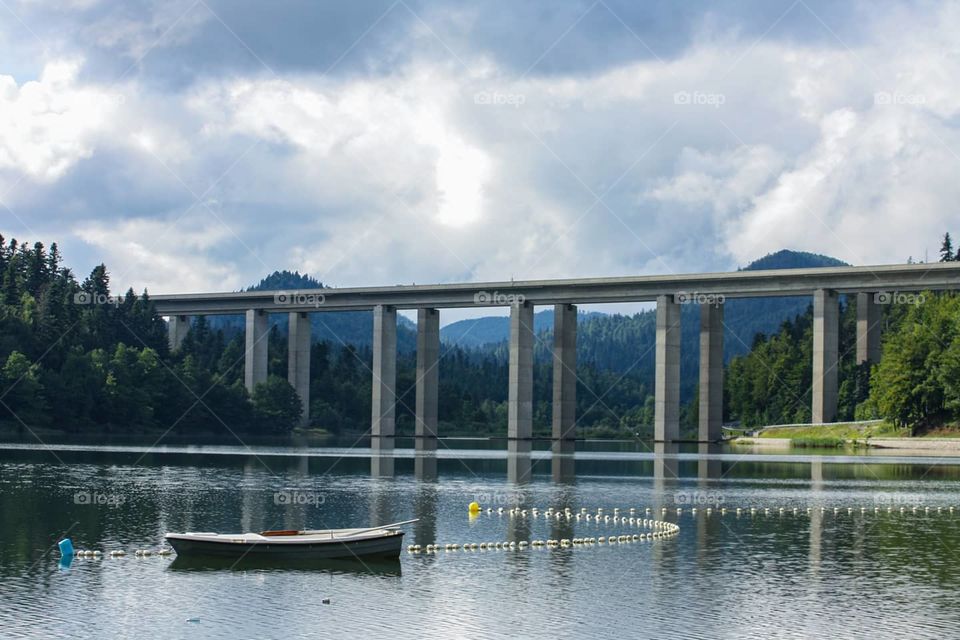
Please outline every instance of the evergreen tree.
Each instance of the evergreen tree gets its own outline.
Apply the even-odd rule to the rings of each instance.
[[[944,234],[940,251],[940,262],[953,262],[955,257],[952,245],[952,241],[949,232]]]

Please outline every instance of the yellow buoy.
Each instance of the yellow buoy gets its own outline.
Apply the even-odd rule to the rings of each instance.
[[[468,509],[471,514],[475,514],[480,512],[480,507],[479,503],[475,502],[471,502],[468,507]]]

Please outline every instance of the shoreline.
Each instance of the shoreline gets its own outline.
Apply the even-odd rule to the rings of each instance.
[[[865,439],[846,439],[846,446],[853,445],[877,449],[889,449],[923,451],[927,452],[932,451],[946,452],[960,454],[960,438],[890,437],[880,437]],[[772,448],[814,449],[817,447],[794,447],[790,438],[737,437],[727,442],[732,445],[755,446],[768,446]],[[820,449],[830,449],[828,446]]]

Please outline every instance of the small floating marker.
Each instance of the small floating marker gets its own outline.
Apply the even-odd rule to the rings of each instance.
[[[797,515],[798,513],[798,508],[794,507],[792,511],[793,515]]]
[[[480,512],[480,507],[479,503],[475,502],[471,502],[468,506],[468,512],[472,514],[476,514]]]
[[[739,515],[741,514],[742,510],[743,509],[739,508],[740,507],[736,508],[736,514]]]
[[[329,598],[323,598],[321,601],[322,604],[331,604],[331,599]]]
[[[501,507],[499,507],[497,511],[498,514],[502,514],[504,511],[505,510]]]
[[[848,514],[852,514],[853,513],[853,509],[850,507],[848,507],[847,512]]]
[[[72,557],[76,554],[72,544],[72,540],[70,538],[66,538],[59,541],[58,546],[62,556],[65,557]]]
[[[725,515],[727,511],[726,507],[720,509],[720,511],[721,515]]]

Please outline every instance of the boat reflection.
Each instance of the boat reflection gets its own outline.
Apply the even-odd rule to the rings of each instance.
[[[188,572],[205,571],[248,571],[252,570],[269,571],[313,571],[337,574],[363,574],[401,577],[401,564],[399,559],[311,559],[246,557],[240,559],[210,556],[176,556],[169,566],[167,570]]]

